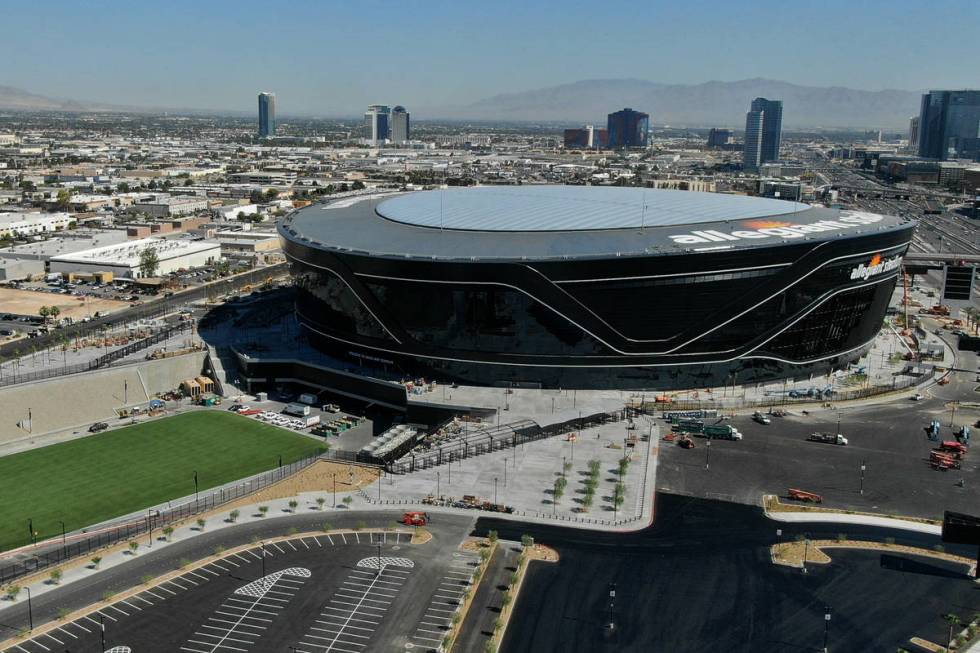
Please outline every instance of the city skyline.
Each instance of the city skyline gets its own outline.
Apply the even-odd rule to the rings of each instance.
[[[855,7],[839,1],[820,5],[821,15],[840,17],[826,34],[817,38],[811,23],[815,5],[799,4],[771,12],[766,1],[742,8],[736,25],[715,11],[691,11],[679,3],[639,10],[634,20],[613,33],[589,32],[589,47],[560,35],[573,34],[592,10],[575,4],[556,14],[540,3],[511,4],[509,11],[441,3],[410,14],[397,27],[364,18],[384,10],[379,3],[358,6],[305,4],[283,15],[249,11],[254,3],[193,5],[196,30],[187,30],[183,17],[192,5],[176,1],[173,13],[148,15],[140,6],[117,12],[117,2],[82,7],[56,2],[61,21],[46,21],[36,30],[11,31],[0,45],[0,53],[19,63],[6,71],[0,83],[47,96],[142,107],[191,108],[206,111],[246,111],[256,86],[275,85],[287,115],[357,116],[381,89],[424,115],[427,107],[464,104],[492,96],[589,79],[616,77],[654,80],[668,84],[763,77],[809,86],[838,86],[866,90],[903,89],[921,93],[936,88],[980,87],[980,81],[966,63],[980,58],[980,48],[968,27],[980,21],[980,6],[949,0],[925,8],[910,2],[893,3],[885,15],[876,7]],[[917,36],[916,51],[890,50],[888,57],[854,57],[844,44],[873,37],[882,43],[897,43],[913,27]],[[243,40],[271,44],[252,52],[241,52],[198,37],[198,30],[226,31],[229,14],[234,16],[233,31]],[[357,67],[316,67],[293,73],[297,61],[320,61],[358,50]],[[724,43],[724,50],[709,48],[675,57],[690,44],[677,35],[696,32],[705,43]],[[77,39],[77,30],[94,34],[110,14],[116,28],[111,39]],[[11,23],[29,21],[30,7],[6,7]],[[410,52],[410,66],[390,67],[391,51]],[[386,47],[360,51],[367,30]],[[959,20],[940,26],[926,18],[947,12]],[[501,39],[522,42],[520,50],[500,48]],[[670,67],[654,67],[649,63],[669,56],[673,62]],[[465,63],[447,53],[467,51]],[[762,56],[775,49],[784,53],[781,57]],[[935,67],[930,60],[954,63]],[[479,35],[466,25],[480,25]],[[440,39],[423,38],[438,31]]]

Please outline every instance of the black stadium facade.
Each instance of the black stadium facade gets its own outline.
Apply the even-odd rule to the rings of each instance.
[[[694,192],[605,187],[525,186],[442,190],[350,198],[297,210],[280,222],[279,232],[298,287],[296,314],[316,347],[338,358],[417,376],[474,384],[582,388],[690,388],[808,376],[841,367],[863,356],[880,327],[916,223],[905,219],[776,200]]]

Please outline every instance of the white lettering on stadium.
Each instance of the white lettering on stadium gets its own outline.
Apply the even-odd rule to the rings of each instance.
[[[737,230],[725,233],[714,230],[698,230],[683,234],[670,235],[669,238],[675,243],[685,245],[732,241],[747,239],[763,239],[772,237],[791,238],[800,238],[809,234],[847,229],[877,223],[884,219],[882,215],[853,211],[842,211],[838,220],[823,220],[809,224],[801,225],[775,220],[770,221],[781,226],[764,227],[748,230]],[[768,221],[759,219],[760,224]]]
[[[889,259],[881,260],[875,262],[873,258],[869,265],[861,264],[851,270],[850,277],[851,280],[866,280],[871,277],[890,271],[894,270],[900,267],[902,260],[902,256],[895,256]]]

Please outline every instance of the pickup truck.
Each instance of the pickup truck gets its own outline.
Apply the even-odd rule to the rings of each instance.
[[[848,443],[848,439],[841,434],[825,433],[821,433],[812,433],[808,438],[809,441],[846,446]]]
[[[771,418],[768,416],[760,412],[753,413],[752,419],[757,422],[764,425],[769,425],[771,422]]]

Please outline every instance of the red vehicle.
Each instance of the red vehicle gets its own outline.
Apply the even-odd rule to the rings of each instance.
[[[951,454],[945,453],[938,451],[932,451],[930,454],[930,463],[935,467],[938,465],[942,465],[946,468],[960,469],[961,463]]]
[[[817,494],[797,489],[790,488],[788,491],[789,498],[800,501],[818,503],[822,503],[822,496]]]
[[[955,454],[964,455],[968,452],[968,448],[963,444],[957,441],[942,441],[939,446],[938,450],[942,452],[955,453]]]
[[[239,414],[247,416],[256,415],[265,411],[258,409],[249,409],[245,410],[239,411]]]
[[[427,512],[407,512],[403,514],[402,521],[403,524],[413,526],[425,526],[429,520]]]

